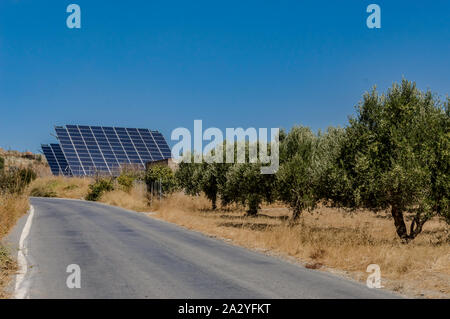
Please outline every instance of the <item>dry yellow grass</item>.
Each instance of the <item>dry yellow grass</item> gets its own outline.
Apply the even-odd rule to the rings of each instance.
[[[4,247],[0,245],[0,299],[4,299],[10,297],[10,296],[4,289],[9,283],[13,274],[17,271],[17,265],[16,261],[11,258],[8,251]]]
[[[382,284],[387,288],[410,296],[421,297],[450,298],[450,236],[448,224],[436,218],[425,224],[423,233],[411,243],[405,245],[398,240],[392,221],[386,213],[375,214],[367,211],[358,211],[351,213],[341,210],[323,207],[303,215],[300,223],[293,226],[288,221],[290,214],[288,210],[279,205],[263,208],[258,217],[246,217],[243,209],[209,211],[210,203],[202,197],[189,198],[182,194],[176,194],[153,207],[159,214],[154,216],[170,222],[217,237],[229,239],[237,244],[279,255],[290,256],[310,268],[327,270],[351,277],[358,280],[365,281],[368,275],[365,270],[369,264],[379,264],[382,275]]]
[[[89,184],[93,181],[91,178],[68,178],[60,176],[50,176],[38,178],[32,182],[28,189],[31,196],[38,196],[59,197],[63,198],[84,199],[88,191]]]
[[[18,219],[27,211],[29,206],[27,197],[15,195],[6,194],[4,195],[0,195],[0,240],[4,237],[15,224]],[[8,250],[0,244],[0,298],[6,298],[9,296],[3,291],[11,279],[11,275],[18,269],[16,263],[9,255]]]
[[[99,201],[111,205],[118,206],[123,208],[140,212],[148,212],[150,209],[149,203],[146,197],[146,190],[145,185],[135,185],[130,192],[126,192],[120,189],[105,193],[101,197]]]
[[[18,219],[24,214],[25,214],[29,207],[28,197],[23,195],[16,195],[6,194],[4,195],[0,195],[0,239],[7,234],[9,230],[13,227]]]

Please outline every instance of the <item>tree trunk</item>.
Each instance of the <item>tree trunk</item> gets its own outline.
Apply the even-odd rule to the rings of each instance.
[[[217,206],[217,197],[218,196],[214,195],[211,200],[212,204],[212,210],[216,210]]]
[[[256,216],[258,211],[258,207],[259,205],[258,201],[252,200],[250,201],[249,202],[249,208],[247,212],[248,215],[252,216]]]
[[[425,223],[428,219],[430,218],[426,216],[422,218],[418,212],[414,217],[411,223],[410,228],[410,232],[408,235],[406,225],[404,221],[403,212],[397,207],[393,205],[391,209],[393,218],[394,218],[394,222],[398,236],[402,239],[406,241],[410,241],[416,237],[420,234]]]
[[[393,205],[392,204],[391,212],[394,219],[394,223],[396,228],[396,231],[398,235],[401,239],[408,240],[409,238],[407,231],[406,225],[404,221],[403,213],[397,206]]]
[[[302,210],[298,208],[294,208],[293,210],[292,221],[296,222],[300,218],[302,211]]]
[[[419,214],[417,214],[411,223],[410,228],[410,233],[409,237],[410,239],[414,239],[417,235],[421,233],[424,223],[430,218],[426,216],[422,219],[421,219]]]

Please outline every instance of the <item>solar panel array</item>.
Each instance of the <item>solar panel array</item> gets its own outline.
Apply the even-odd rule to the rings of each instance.
[[[145,129],[112,127],[70,125],[54,127],[60,144],[43,145],[42,148],[51,168],[53,174],[57,175],[78,176],[101,174],[117,175],[123,165],[130,165],[144,170],[146,163],[171,158],[171,151],[161,132]]]
[[[65,157],[59,144],[52,144],[48,145],[42,145],[42,149],[52,172],[55,175],[59,175],[72,176],[71,172]]]

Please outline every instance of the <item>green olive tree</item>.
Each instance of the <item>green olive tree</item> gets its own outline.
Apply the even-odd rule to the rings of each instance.
[[[278,199],[287,204],[293,210],[293,214],[292,218],[294,221],[298,219],[303,211],[314,208],[318,199],[316,190],[318,181],[316,152],[318,140],[308,127],[294,126],[283,140],[280,147],[280,159],[281,165],[279,170],[276,175]]]
[[[343,186],[338,193],[342,194],[337,197],[343,205],[351,207],[363,207],[375,210],[390,208],[398,236],[407,241],[416,237],[422,230],[423,224],[435,214],[448,215],[449,175],[448,167],[449,157],[448,107],[446,112],[441,102],[431,92],[420,92],[414,83],[404,80],[399,84],[394,84],[386,94],[379,95],[375,89],[365,94],[362,101],[357,108],[357,116],[351,119],[346,131],[345,141],[336,160],[336,169],[346,180],[339,186]],[[405,217],[405,213],[412,214],[412,221],[408,232]]]
[[[222,200],[227,204],[232,202],[247,206],[247,213],[252,216],[256,215],[260,206],[263,201],[272,202],[275,198],[275,174],[261,174],[261,163],[239,163],[234,165],[227,171],[226,178],[226,182],[221,189],[223,196]]]

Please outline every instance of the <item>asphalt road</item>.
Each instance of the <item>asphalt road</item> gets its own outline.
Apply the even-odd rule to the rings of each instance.
[[[24,242],[24,253],[28,264],[27,271],[22,280],[21,287],[26,290],[22,297],[29,298],[392,298],[396,296],[386,291],[368,288],[364,285],[328,273],[307,269],[285,261],[223,242],[144,215],[101,204],[81,201],[43,198],[32,198],[31,203],[34,207],[34,214],[28,237]],[[68,277],[67,266],[75,263],[80,267],[81,288],[68,289],[66,282]],[[17,244],[27,218],[25,215],[8,238]]]

